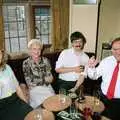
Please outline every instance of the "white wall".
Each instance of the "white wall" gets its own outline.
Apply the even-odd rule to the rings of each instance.
[[[97,54],[98,58],[100,58],[101,54],[102,43],[104,42],[108,42],[112,40],[114,38],[120,36],[120,0],[101,0],[100,16],[99,25],[98,43],[97,50],[98,51]]]
[[[98,5],[80,5],[80,4],[78,5],[72,4],[72,1],[70,4],[70,33],[69,31],[70,35],[72,32],[79,30],[78,31],[82,32],[85,36],[87,40],[87,43],[85,47],[84,51],[93,52],[95,52],[96,42],[96,37],[97,23],[97,19]],[[69,41],[69,46],[71,45]]]

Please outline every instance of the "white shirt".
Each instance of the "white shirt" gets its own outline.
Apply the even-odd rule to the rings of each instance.
[[[66,49],[62,51],[56,63],[56,68],[67,67],[73,67],[83,65],[85,66],[88,62],[89,58],[88,55],[83,52],[83,51],[78,54],[80,55],[76,55],[73,48],[69,48],[71,49]],[[79,76],[79,73],[71,72],[67,72],[69,73],[61,73],[59,74],[59,78],[66,81],[74,81],[78,80]]]
[[[88,76],[92,79],[96,79],[101,76],[102,76],[102,78],[101,89],[104,95],[106,95],[108,90],[108,88],[110,84],[112,77],[113,72],[117,64],[117,62],[114,56],[110,56],[102,60],[97,68],[88,68],[87,72]],[[117,81],[115,89],[114,98],[120,98],[120,71],[119,69]]]
[[[19,84],[11,68],[9,67],[11,66],[6,65],[6,68],[2,71],[1,69],[0,74],[0,99],[5,98],[10,96],[14,93],[16,92],[16,88]]]

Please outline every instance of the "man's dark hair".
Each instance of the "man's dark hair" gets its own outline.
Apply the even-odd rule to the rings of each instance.
[[[77,31],[75,32],[73,32],[70,37],[71,43],[76,40],[81,39],[82,39],[82,40],[85,45],[86,41],[86,38],[85,37],[81,32]]]

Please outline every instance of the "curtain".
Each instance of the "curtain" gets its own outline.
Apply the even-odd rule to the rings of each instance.
[[[64,49],[68,47],[68,43],[69,31],[69,0],[51,0],[52,10],[53,25],[53,29],[52,44],[52,49],[55,51]]]
[[[3,49],[4,47],[4,26],[3,22],[2,9],[2,3],[0,3],[0,49]]]

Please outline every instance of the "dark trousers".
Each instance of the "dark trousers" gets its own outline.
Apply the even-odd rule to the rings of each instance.
[[[56,83],[57,83],[56,86],[56,93],[59,93],[59,89],[62,88],[66,89],[67,90],[68,90],[74,87],[76,83],[76,81],[67,81],[60,79],[58,79]]]
[[[15,92],[12,96],[2,99],[0,99],[0,120],[24,120],[24,118],[29,112],[33,110],[33,108],[31,107],[26,103],[19,98],[16,94]]]
[[[105,106],[105,110],[102,112],[102,116],[103,115],[111,119],[112,120],[120,120],[120,99],[113,99],[109,100],[101,91],[101,99]]]

